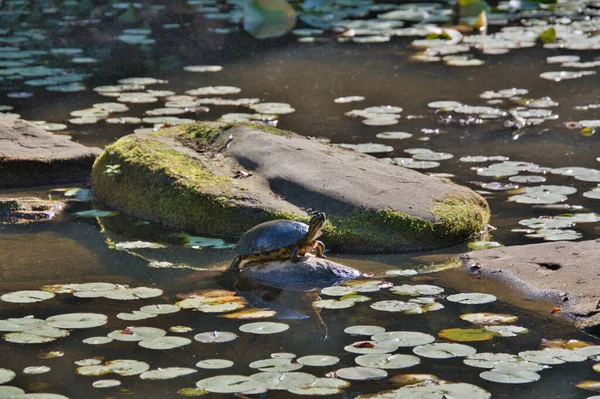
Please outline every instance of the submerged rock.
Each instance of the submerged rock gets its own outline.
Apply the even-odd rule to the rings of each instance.
[[[283,261],[259,262],[254,262],[246,263],[243,268],[238,273],[238,278],[251,280],[252,282],[271,287],[283,289],[289,291],[309,291],[343,283],[343,282],[356,279],[362,274],[357,270],[341,264],[325,259],[312,256],[308,256],[298,262],[294,263],[289,260]]]
[[[0,188],[21,187],[88,180],[94,160],[101,150],[97,148],[90,148],[72,141],[69,136],[54,135],[29,122],[14,118],[0,117]]]
[[[464,258],[464,263],[468,268],[477,263],[481,266],[480,270],[483,276],[500,280],[509,284],[525,296],[549,301],[561,309],[561,314],[574,318],[578,327],[600,334],[600,289],[598,284],[600,273],[597,262],[600,255],[600,239],[580,242],[555,242],[488,249],[467,253]]]
[[[229,236],[239,236],[252,227],[267,220],[282,218],[307,221],[306,209],[311,208],[326,212],[329,222],[325,228],[322,239],[329,248],[345,252],[372,252],[411,251],[451,245],[478,234],[485,226],[489,218],[489,209],[484,199],[471,190],[418,172],[382,162],[373,157],[319,142],[289,132],[263,126],[215,123],[199,123],[160,130],[149,134],[131,134],[108,146],[95,163],[92,175],[92,185],[97,197],[114,207],[146,219],[155,220],[198,233]],[[119,165],[119,173],[114,173],[114,165]]]
[[[64,202],[57,201],[43,200],[37,197],[26,197],[24,198],[0,198],[0,224],[22,224],[40,221],[44,221],[52,219],[64,209]]]

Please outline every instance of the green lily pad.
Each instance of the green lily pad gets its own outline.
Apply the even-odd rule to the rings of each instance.
[[[359,381],[376,380],[381,379],[387,377],[388,373],[384,370],[379,368],[365,367],[359,366],[355,367],[343,368],[336,371],[336,376],[343,379],[350,380],[361,380]]]
[[[208,72],[218,72],[223,70],[223,66],[213,65],[193,65],[189,66],[183,67],[184,71],[191,72],[197,72],[201,73]]]
[[[414,312],[421,313],[421,307],[417,304],[408,302],[393,300],[389,300],[387,301],[382,301],[376,302],[370,305],[370,307],[376,310],[384,311],[389,312],[401,312],[405,313],[410,312]]]
[[[23,389],[13,386],[0,386],[0,398],[10,398],[20,396],[26,393]]]
[[[98,376],[113,373],[123,376],[129,376],[141,374],[150,369],[150,365],[144,362],[126,359],[120,359],[116,360],[108,361],[103,365],[100,364],[96,365],[91,365],[81,366],[76,369],[76,372],[81,375],[90,376]]]
[[[591,345],[593,346],[588,346],[574,349],[575,352],[579,355],[587,357],[595,356],[600,355],[600,345]]]
[[[480,377],[489,381],[508,384],[521,384],[528,383],[536,381],[540,379],[540,375],[535,372],[521,369],[505,368],[501,367],[480,373]]]
[[[346,381],[340,379],[334,378],[319,378],[313,383],[309,387],[293,388],[288,389],[289,392],[299,395],[320,396],[325,396],[334,395],[341,392],[345,388],[349,387],[350,383]]]
[[[506,326],[489,326],[485,327],[485,329],[503,337],[513,337],[519,335],[525,334],[529,332],[529,330],[523,327],[511,325]]]
[[[115,290],[107,292],[104,296],[105,298],[119,300],[128,300],[145,299],[159,296],[163,294],[162,290],[157,288],[141,287],[134,288],[122,288]]]
[[[303,365],[317,367],[323,367],[332,365],[338,363],[340,359],[336,356],[322,355],[307,355],[309,356],[304,356],[297,359],[298,363]]]
[[[231,332],[214,331],[208,332],[200,333],[194,336],[194,340],[204,343],[220,343],[229,342],[234,340],[239,336],[236,334]]]
[[[196,367],[206,369],[221,369],[228,368],[234,365],[234,362],[233,362],[229,360],[221,359],[206,359],[200,361],[196,363]]]
[[[52,292],[28,290],[26,291],[18,291],[5,294],[0,297],[0,300],[7,302],[14,303],[31,303],[38,302],[49,299],[53,298],[55,296]]]
[[[394,149],[393,147],[377,143],[364,143],[360,144],[339,144],[340,147],[350,149],[363,153],[371,154],[392,152]]]
[[[254,374],[250,376],[253,380],[261,383],[266,389],[275,390],[286,390],[296,388],[302,388],[309,387],[317,381],[317,377],[311,374],[298,372],[280,373],[265,371],[265,372]]]
[[[106,324],[108,318],[106,315],[93,313],[71,313],[53,316],[46,319],[49,326],[58,328],[75,329],[91,328],[101,326]]]
[[[409,138],[413,136],[411,133],[401,132],[383,132],[377,134],[376,137],[380,139],[389,139],[400,140]]]
[[[270,358],[272,359],[267,359],[255,361],[249,364],[249,367],[257,369],[261,371],[282,372],[287,372],[294,371],[300,369],[304,365],[297,363],[293,363],[291,359],[279,358]]]
[[[363,354],[374,354],[389,353],[393,352],[398,349],[399,345],[393,340],[386,341],[361,341],[348,345],[344,348],[347,352]]]
[[[341,296],[355,294],[357,293],[350,287],[340,286],[334,286],[332,287],[326,287],[321,290],[321,294],[332,296]]]
[[[141,308],[140,309],[141,312],[152,314],[166,314],[179,312],[182,309],[178,306],[169,304],[157,304],[155,305],[148,305]]]
[[[270,322],[256,322],[254,323],[248,323],[243,325],[239,327],[240,331],[248,333],[259,334],[259,335],[280,333],[285,331],[289,329],[289,324]]]
[[[539,371],[549,367],[539,363],[527,361],[518,356],[505,353],[478,353],[469,356],[463,360],[464,364],[474,367],[491,369],[498,368],[506,368],[508,367],[521,369],[531,371]]]
[[[155,370],[150,370],[143,373],[140,376],[141,379],[159,380],[163,380],[175,378],[181,376],[192,374],[197,372],[196,369],[180,367],[168,367]]]
[[[355,361],[358,365],[366,367],[371,367],[385,369],[398,369],[411,367],[420,363],[420,359],[416,356],[400,354],[365,354],[355,358]]]
[[[97,337],[90,337],[83,340],[82,342],[86,344],[93,345],[101,345],[109,343],[113,341],[113,339],[109,337],[99,336]]]
[[[128,242],[120,242],[115,244],[115,247],[119,249],[144,249],[149,248],[151,249],[166,248],[166,246],[162,244],[152,242],[138,241],[130,241]]]
[[[451,329],[446,329],[439,332],[438,335],[439,337],[447,339],[454,341],[465,342],[482,341],[491,339],[498,335],[494,333],[485,329],[468,329],[455,328]]]
[[[384,327],[368,325],[354,325],[356,326],[351,326],[344,329],[345,333],[353,335],[365,335],[370,336],[381,333],[386,332]]]
[[[476,349],[468,345],[449,343],[434,343],[413,347],[413,353],[426,358],[443,359],[458,357],[464,357],[473,355],[476,353]]]
[[[133,321],[142,320],[155,317],[159,315],[155,314],[151,314],[140,311],[135,311],[135,310],[131,312],[133,313],[118,313],[116,317],[122,320]]]
[[[421,284],[419,285],[413,285],[403,284],[405,285],[395,286],[390,289],[391,292],[398,295],[407,295],[411,296],[428,295],[437,295],[443,292],[444,290],[443,288],[438,286]]]
[[[472,323],[484,325],[489,325],[501,323],[512,323],[518,320],[518,317],[516,316],[506,314],[486,313],[468,313],[460,316],[461,319],[468,321]]]
[[[483,304],[493,302],[497,299],[494,295],[481,293],[463,293],[451,295],[446,298],[448,301],[471,305],[476,304]]]
[[[108,337],[120,341],[141,341],[166,336],[166,331],[162,329],[151,327],[139,327],[131,326],[121,330],[115,330],[108,334]]]
[[[388,343],[392,342],[399,347],[411,347],[428,344],[434,341],[436,339],[431,335],[419,332],[411,331],[391,331],[374,335],[370,338],[378,343]]]
[[[580,362],[585,361],[588,357],[580,355],[580,354],[573,350],[558,348],[547,348],[537,351],[525,351],[519,352],[518,356],[527,361],[540,363],[541,364],[551,365],[562,364],[568,362]]]
[[[576,240],[582,237],[582,234],[576,231],[568,229],[538,229],[535,233],[531,234],[527,234],[524,236],[531,238],[542,238],[547,241],[559,241]]]
[[[477,241],[475,242],[469,242],[467,246],[469,250],[479,250],[492,248],[501,247],[504,245],[494,241]]]
[[[191,344],[190,339],[184,337],[168,336],[164,336],[162,337],[152,338],[139,341],[138,345],[145,348],[149,349],[162,350],[167,350],[176,348]]]
[[[16,377],[16,373],[9,369],[4,368],[0,368],[0,384],[4,384],[11,381],[12,380]]]
[[[316,308],[337,309],[342,309],[351,307],[355,305],[356,301],[350,300],[336,300],[333,299],[329,300],[321,300],[315,301],[311,304]]]
[[[41,374],[49,372],[51,368],[47,366],[31,366],[23,369],[23,373],[28,374]]]
[[[97,388],[110,388],[114,387],[119,386],[121,385],[121,381],[114,379],[106,379],[102,380],[98,380],[92,383],[92,387]]]

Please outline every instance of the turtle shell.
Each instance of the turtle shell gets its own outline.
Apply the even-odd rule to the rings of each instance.
[[[250,255],[273,251],[282,248],[291,246],[306,237],[310,227],[305,223],[283,219],[281,220],[275,220],[262,223],[254,227],[243,234],[234,249],[239,255]]]

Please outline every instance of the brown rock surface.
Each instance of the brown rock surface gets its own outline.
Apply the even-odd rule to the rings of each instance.
[[[481,270],[484,277],[498,279],[508,283],[526,296],[550,300],[556,307],[560,307],[562,311],[576,318],[579,327],[600,332],[600,266],[598,262],[600,255],[600,239],[580,242],[557,242],[496,248],[467,253],[465,260],[466,267],[478,263],[482,266]]]
[[[90,148],[72,141],[66,136],[54,135],[26,121],[13,118],[0,117],[0,188],[19,187],[86,180],[88,180],[94,160],[101,150],[97,148]]]

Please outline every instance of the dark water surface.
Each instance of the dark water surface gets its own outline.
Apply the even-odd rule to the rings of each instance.
[[[272,335],[252,335],[237,331],[244,322],[188,310],[139,321],[123,321],[114,316],[150,304],[177,302],[175,295],[200,289],[230,289],[234,286],[221,273],[233,256],[230,250],[184,248],[169,229],[120,216],[98,220],[78,218],[72,213],[93,207],[107,209],[101,204],[71,201],[65,216],[51,222],[18,226],[0,226],[0,294],[20,290],[36,290],[45,285],[97,281],[161,288],[163,296],[127,302],[98,298],[83,299],[65,293],[35,304],[14,304],[0,301],[0,319],[32,315],[41,319],[61,313],[89,312],[109,315],[107,326],[72,331],[70,336],[46,344],[24,345],[0,341],[0,367],[14,370],[18,377],[8,383],[30,392],[52,392],[75,398],[175,398],[177,389],[195,386],[195,382],[217,374],[254,374],[247,364],[279,352],[291,352],[299,356],[318,354],[339,356],[340,364],[323,368],[305,367],[300,371],[322,376],[335,369],[354,366],[355,355],[344,351],[344,346],[363,338],[346,335],[343,328],[359,324],[381,325],[389,331],[418,331],[434,335],[447,328],[472,326],[457,316],[469,312],[509,313],[520,317],[516,324],[530,329],[527,335],[470,343],[480,352],[517,352],[538,349],[542,339],[581,339],[599,344],[600,340],[578,331],[567,321],[550,313],[552,304],[522,298],[505,287],[453,270],[413,277],[387,278],[396,284],[435,284],[446,288],[444,295],[459,292],[488,292],[497,295],[500,301],[483,305],[461,305],[441,300],[446,309],[415,316],[376,311],[363,302],[349,309],[320,311],[327,333],[311,310],[310,295],[282,291],[271,304],[310,316],[304,319],[273,320],[290,324],[289,331]],[[157,44],[152,47],[129,46],[110,39],[128,25],[109,21],[101,28],[75,29],[64,37],[49,31],[50,43],[86,48],[88,53],[105,55],[89,72],[88,87],[117,84],[117,79],[149,75],[169,82],[151,88],[178,92],[205,86],[231,85],[243,89],[237,97],[253,97],[291,104],[297,112],[281,116],[278,126],[304,135],[328,138],[335,143],[377,142],[394,146],[392,157],[406,156],[404,149],[422,147],[455,155],[430,172],[454,173],[453,181],[479,189],[472,181],[490,182],[495,179],[479,176],[470,168],[479,164],[459,162],[460,157],[472,155],[500,155],[553,168],[566,166],[597,167],[598,134],[586,137],[562,124],[566,121],[594,118],[593,111],[575,110],[573,106],[600,103],[597,76],[556,83],[538,78],[541,72],[557,69],[545,63],[545,57],[563,52],[534,47],[498,56],[479,56],[487,62],[482,67],[454,68],[441,64],[409,62],[411,39],[393,38],[390,43],[374,44],[337,43],[334,39],[308,44],[297,43],[293,37],[258,42],[242,31],[222,36],[206,30],[215,24],[175,7],[144,22],[154,28]],[[483,370],[465,366],[460,359],[436,360],[423,358],[421,364],[408,369],[388,370],[390,376],[406,373],[428,373],[450,381],[472,383],[490,391],[494,398],[586,398],[592,394],[573,386],[583,380],[599,380],[590,362],[562,364],[541,372],[541,381],[515,386],[489,382],[477,376]],[[472,105],[486,105],[479,95],[486,90],[527,88],[531,98],[549,96],[561,104],[553,110],[561,118],[522,130],[516,138],[514,130],[505,127],[500,119],[477,125],[441,124],[428,102],[451,99]],[[134,342],[115,342],[96,346],[83,344],[81,340],[131,326],[152,326],[166,329],[177,324],[192,327],[193,331],[177,335],[189,337],[204,331],[232,331],[240,335],[233,343],[205,344],[195,341],[181,348],[161,352],[140,347]],[[220,371],[199,369],[195,374],[164,381],[141,380],[136,376],[84,377],[76,374],[74,361],[88,358],[145,360],[152,368],[193,367],[201,359],[220,358],[235,361],[234,367]],[[28,99],[3,99],[25,119],[67,123],[70,111],[91,107],[93,103],[114,101],[91,91],[61,94],[4,81],[3,92],[30,90],[36,95]],[[542,242],[512,231],[523,218],[563,213],[505,201],[509,194],[497,191],[485,194],[491,206],[493,231],[489,239],[508,245]],[[388,269],[427,266],[431,259],[445,260],[467,251],[466,244],[426,254],[330,257],[360,270],[381,276]],[[95,125],[70,126],[66,133],[82,144],[103,147],[133,130],[130,125],[111,125],[101,122]],[[371,127],[343,115],[347,111],[378,105],[393,105],[405,108],[399,125]],[[572,185],[579,190],[567,203],[584,207],[581,212],[598,211],[597,201],[580,195],[596,185],[550,174],[545,184]],[[379,381],[355,382],[336,397],[351,398],[361,394],[394,388],[387,378]],[[108,244],[139,240],[166,243],[168,248],[118,252]],[[210,113],[183,116],[211,121],[228,112],[248,112],[245,108],[210,106]],[[183,72],[183,65],[223,65],[223,72],[199,74]],[[574,226],[587,240],[600,237],[598,222]],[[384,131],[407,131],[414,137],[404,140],[379,140],[374,135]],[[0,191],[2,197],[25,194],[47,197],[51,188]],[[121,379],[121,388],[93,389],[92,381],[106,378]],[[160,107],[162,103],[133,105],[126,116],[142,116],[144,110]],[[147,267],[150,259],[173,262],[187,267],[160,269]],[[332,99],[353,94],[367,97],[362,103],[336,104]],[[52,370],[45,374],[25,375],[22,368],[47,364]],[[191,23],[188,27],[163,32],[155,28],[166,22]],[[286,391],[271,391],[258,397],[285,398],[296,396]],[[370,294],[373,300],[403,299],[384,291]],[[63,350],[64,357],[39,360],[40,353]],[[420,129],[442,129],[441,134],[425,134]],[[412,354],[411,348],[400,348],[396,353]],[[582,52],[582,57],[589,61],[595,56]],[[210,393],[208,397],[232,397]],[[262,293],[248,293],[249,299]]]

